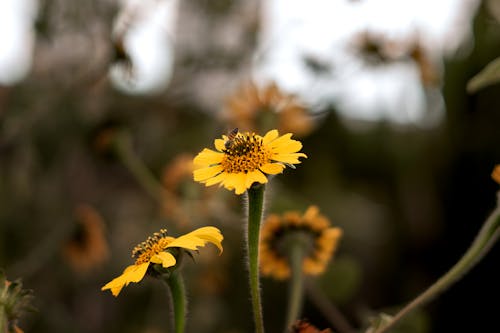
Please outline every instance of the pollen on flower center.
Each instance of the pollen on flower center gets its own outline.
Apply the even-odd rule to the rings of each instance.
[[[160,232],[155,233],[146,240],[135,246],[132,252],[132,257],[136,259],[135,265],[139,265],[150,261],[151,257],[165,250],[167,246],[174,238],[167,235],[167,229],[161,229]]]
[[[226,149],[224,149],[224,156],[221,162],[221,165],[226,173],[248,173],[260,168],[263,165],[269,162],[270,158],[270,151],[264,147],[261,137],[256,136],[256,135],[252,133],[250,134],[241,134],[232,140],[226,141]]]

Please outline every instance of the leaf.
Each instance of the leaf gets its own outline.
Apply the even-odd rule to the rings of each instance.
[[[487,65],[487,66],[472,78],[469,81],[467,85],[467,91],[470,93],[474,93],[483,88],[489,85],[494,84],[500,81],[500,57],[498,57]]]

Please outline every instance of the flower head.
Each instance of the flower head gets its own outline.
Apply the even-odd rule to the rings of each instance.
[[[291,133],[280,136],[277,130],[271,130],[262,137],[252,132],[232,132],[229,136],[223,135],[221,139],[216,139],[214,143],[217,151],[206,148],[194,158],[195,169],[193,173],[195,181],[205,183],[207,187],[218,183],[229,190],[234,190],[236,194],[242,194],[254,183],[267,183],[268,179],[265,175],[273,175],[282,173],[285,167],[300,163],[299,157],[308,157],[303,153],[299,152],[303,145],[299,141],[291,139]]]
[[[18,320],[22,313],[27,310],[34,310],[30,303],[33,297],[31,290],[22,289],[22,283],[20,280],[12,281],[7,280],[3,271],[0,271],[0,321],[2,324],[1,331],[7,333],[21,333],[23,332],[17,325]]]
[[[275,128],[283,132],[292,132],[299,136],[307,135],[313,128],[313,122],[305,107],[299,102],[295,96],[283,93],[274,82],[262,87],[257,87],[253,82],[249,82],[240,87],[234,95],[228,100],[225,115],[228,121],[235,126],[243,130],[254,131],[263,131]]]
[[[268,216],[263,225],[260,243],[260,251],[261,255],[260,264],[262,274],[273,277],[280,280],[288,278],[291,273],[288,256],[289,242],[295,242],[299,238],[304,244],[305,251],[302,263],[302,269],[305,274],[313,275],[317,275],[323,272],[337,247],[340,238],[342,234],[342,229],[335,227],[331,227],[328,219],[319,213],[319,209],[315,206],[310,206],[302,216],[297,212],[288,212],[281,216],[273,214]]]
[[[120,276],[114,279],[100,289],[105,290],[110,289],[114,296],[118,296],[122,288],[132,282],[136,283],[141,281],[148,271],[148,268],[152,265],[157,264],[166,269],[175,266],[177,262],[175,249],[197,250],[198,247],[203,246],[208,242],[213,244],[218,247],[221,253],[223,249],[221,244],[223,237],[218,228],[208,226],[200,228],[177,238],[172,237],[167,235],[167,230],[163,229],[135,247],[132,252],[132,257],[135,258],[135,263],[127,267]]]
[[[80,273],[86,273],[97,267],[107,260],[109,256],[108,245],[104,235],[104,224],[101,216],[91,205],[81,204],[75,209],[76,224],[75,231],[64,245],[62,251],[64,257],[74,271]]]
[[[500,183],[500,164],[498,165],[496,165],[491,175],[492,179],[496,181],[499,185]]]

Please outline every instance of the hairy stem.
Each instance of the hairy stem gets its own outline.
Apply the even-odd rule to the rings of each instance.
[[[173,306],[174,320],[175,333],[184,333],[185,328],[186,306],[187,301],[186,298],[186,294],[184,284],[181,273],[177,270],[170,274],[166,281],[169,287],[171,293]]]
[[[259,281],[259,240],[260,228],[263,212],[263,206],[265,186],[263,185],[256,186],[253,186],[248,189],[248,221],[247,246],[249,278],[251,297],[254,319],[256,333],[264,333],[261,299]]]
[[[304,276],[302,270],[302,264],[304,253],[303,244],[297,242],[292,244],[290,250],[291,278],[289,289],[288,310],[285,331],[288,331],[290,328],[299,317],[302,309],[304,286]]]

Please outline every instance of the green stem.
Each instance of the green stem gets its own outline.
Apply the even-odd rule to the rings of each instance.
[[[304,253],[303,244],[299,241],[291,244],[290,252],[291,280],[289,290],[288,310],[285,331],[288,331],[298,318],[299,318],[302,308],[304,289],[304,276],[302,270],[302,264]]]
[[[172,298],[174,317],[175,329],[175,333],[184,333],[185,326],[186,308],[186,294],[184,284],[181,273],[177,270],[170,274],[170,275],[166,280],[170,290]]]
[[[117,134],[115,140],[115,149],[120,159],[140,184],[148,193],[152,198],[158,200],[160,203],[163,202],[164,196],[163,198],[164,191],[163,187],[157,180],[141,159],[135,154],[132,145],[130,135],[126,131],[122,131]]]
[[[264,333],[264,329],[262,311],[259,282],[259,240],[260,228],[263,212],[263,206],[265,186],[263,185],[259,185],[257,186],[253,186],[248,189],[248,222],[247,245],[248,259],[249,279],[254,320],[256,333]]]
[[[377,333],[383,333],[387,332],[404,317],[413,310],[429,301],[448,288],[470,270],[489,250],[498,239],[500,235],[500,207],[497,207],[483,225],[471,246],[459,261],[444,275],[426,290],[402,309],[385,325],[374,332]]]

